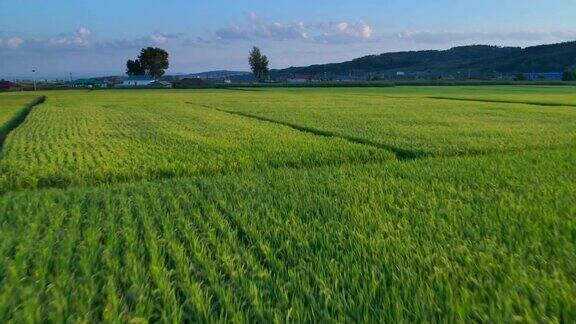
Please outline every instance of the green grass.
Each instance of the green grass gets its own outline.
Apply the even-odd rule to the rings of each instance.
[[[159,178],[217,174],[266,168],[311,166],[316,165],[336,165],[344,163],[362,163],[394,159],[393,153],[335,138],[323,138],[296,131],[290,128],[237,117],[196,105],[183,104],[185,99],[192,100],[195,96],[164,95],[160,92],[94,92],[87,95],[81,92],[50,93],[47,102],[29,115],[25,126],[14,131],[5,146],[0,166],[1,174],[0,185],[6,189],[50,187],[64,187],[70,185],[89,185]]]
[[[27,105],[31,102],[38,96],[28,94],[12,93],[9,93],[0,95],[0,146],[4,141],[6,137],[13,127],[15,122],[24,110]]]
[[[397,87],[386,92],[394,96],[405,97],[445,97],[449,98],[510,103],[524,103],[533,105],[556,106],[576,106],[576,86],[554,86],[536,85],[496,86],[485,85],[483,86],[456,86],[434,87],[423,86],[421,87]]]
[[[0,125],[2,125],[9,121],[19,111],[35,98],[39,96],[38,95],[27,93],[0,93]]]
[[[445,91],[422,90],[429,92],[431,96],[443,96],[460,99],[479,100],[514,103],[523,103],[535,105],[552,106],[576,106],[576,87],[572,86],[516,86],[512,87],[459,87],[455,89],[448,89]]]
[[[146,318],[152,321],[210,320],[257,321],[408,321],[548,321],[568,322],[576,316],[575,252],[576,206],[572,202],[576,192],[575,151],[552,151],[545,155],[535,153],[495,157],[438,159],[359,166],[324,167],[300,170],[282,170],[153,183],[139,183],[99,189],[50,190],[6,194],[0,201],[2,243],[0,317],[19,321],[47,319],[58,321],[68,319],[92,322],[110,319]]]
[[[144,91],[74,91],[46,92],[47,102],[34,108],[23,123],[10,132],[0,156],[0,322],[529,322],[569,323],[576,319],[576,186],[576,109],[568,107],[432,99],[428,97],[477,94],[485,98],[509,91],[510,97],[557,98],[563,90],[552,88],[500,87],[398,87],[394,88],[283,89]],[[32,100],[24,94],[0,94],[0,103]]]
[[[313,91],[309,90],[253,92],[222,98],[204,100],[209,107],[230,111],[327,132],[344,137],[355,137],[393,149],[409,156],[438,156],[519,151],[519,150],[575,147],[576,139],[576,109],[569,107],[543,107],[504,103],[467,102],[448,100],[436,100],[419,96],[420,92],[407,97],[398,98],[399,94],[392,95],[390,90],[371,89],[366,91],[358,90],[351,93],[342,93],[336,90]]]

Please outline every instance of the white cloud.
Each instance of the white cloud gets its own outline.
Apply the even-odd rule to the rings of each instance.
[[[206,45],[212,43],[211,40],[201,37],[188,37],[186,38],[185,38],[182,44],[185,46],[204,45]]]
[[[84,27],[82,27],[76,31],[76,36],[82,39],[84,39],[88,38],[91,34],[90,30]]]
[[[316,40],[327,43],[342,43],[362,41],[366,41],[371,40],[374,36],[374,28],[365,22],[350,23],[343,21],[336,22],[322,23],[317,25],[322,32],[321,34],[315,37]]]
[[[148,36],[140,37],[132,39],[120,39],[109,41],[103,42],[99,42],[95,43],[95,46],[102,48],[128,49],[141,47],[152,46],[157,46],[164,45],[175,39],[181,38],[183,34],[177,33],[161,33],[157,32]]]
[[[149,37],[154,44],[159,45],[166,43],[167,39],[164,35],[160,34],[154,34]]]
[[[260,17],[254,13],[250,13],[247,18],[247,23],[240,25],[234,24],[228,27],[216,30],[216,35],[219,39],[228,40],[250,40],[259,39],[282,40],[306,40],[327,43],[342,43],[357,42],[371,40],[374,35],[374,28],[369,24],[362,22],[351,23],[346,21],[328,22],[309,25],[303,22],[299,22],[290,24],[285,24],[277,22],[270,22]]]
[[[249,32],[236,25],[232,25],[232,26],[226,28],[218,29],[216,32],[216,34],[219,38],[227,40],[240,39],[247,39],[251,38]]]
[[[62,34],[55,38],[50,39],[49,42],[51,45],[58,46],[78,46],[85,47],[90,45],[90,39],[91,31],[84,27],[83,27],[71,33]]]
[[[83,27],[71,32],[61,34],[57,36],[44,38],[30,38],[26,39],[18,37],[6,37],[0,38],[0,49],[27,51],[54,51],[58,52],[71,51],[81,51],[94,48],[103,50],[110,49],[114,50],[127,49],[138,49],[142,47],[166,45],[172,40],[182,37],[181,33],[162,33],[158,32],[150,35],[132,39],[120,39],[105,41],[100,41],[92,40],[92,32],[87,28]]]
[[[156,45],[161,45],[166,43],[170,40],[180,38],[182,35],[179,33],[154,33],[152,35],[136,39],[136,42],[142,44],[151,45],[149,44]]]
[[[244,40],[253,39],[263,39],[284,40],[303,39],[307,38],[306,28],[303,23],[289,24],[284,24],[277,22],[269,22],[263,19],[253,12],[247,15],[247,24],[242,25],[242,26],[234,24],[228,27],[219,29],[215,32],[217,37],[224,40],[236,40],[240,39]]]
[[[0,46],[3,46],[10,49],[16,49],[20,47],[24,44],[25,41],[21,38],[17,37],[11,37],[4,39],[0,39]]]

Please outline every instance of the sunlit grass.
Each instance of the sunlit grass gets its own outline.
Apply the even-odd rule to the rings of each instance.
[[[576,286],[574,280],[576,244],[572,237],[576,227],[576,207],[572,202],[576,192],[575,152],[559,151],[543,155],[534,153],[496,157],[437,159],[358,166],[325,167],[295,170],[280,170],[184,180],[131,184],[99,189],[47,190],[36,192],[9,193],[0,200],[0,211],[4,216],[0,226],[2,260],[0,264],[0,318],[41,320],[46,315],[57,321],[69,319],[89,321],[142,318],[154,321],[212,320],[249,321],[409,321],[569,321],[576,316]]]
[[[576,126],[576,109],[568,107],[543,107],[506,103],[463,102],[425,98],[435,91],[467,94],[475,89],[484,97],[508,90],[512,98],[519,88],[504,87],[472,88],[288,89],[173,91],[75,91],[47,92],[47,102],[34,108],[24,122],[10,132],[0,158],[0,322],[496,322],[572,322],[576,317],[576,203]],[[25,94],[0,94],[0,103],[16,112],[33,98]],[[542,96],[557,96],[559,90],[542,90]]]
[[[0,163],[4,177],[0,183],[6,189],[48,187],[63,187],[71,185],[91,185],[147,179],[219,174],[268,168],[312,166],[317,165],[337,165],[345,163],[363,163],[395,159],[391,152],[349,142],[343,139],[319,137],[284,127],[241,118],[195,105],[185,104],[183,100],[192,100],[195,96],[154,96],[154,92],[145,92],[113,92],[90,93],[66,92],[50,94],[46,103],[34,110],[28,117],[25,125],[15,130],[5,145],[3,158]]]

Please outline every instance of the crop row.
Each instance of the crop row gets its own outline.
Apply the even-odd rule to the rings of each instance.
[[[305,167],[386,161],[396,157],[472,155],[485,153],[573,147],[576,140],[576,109],[564,107],[550,108],[524,105],[450,101],[423,98],[424,89],[408,94],[396,89],[305,89],[238,91],[226,90],[170,91],[145,91],[49,92],[47,103],[28,116],[26,124],[14,131],[6,143],[0,165],[0,187],[1,191],[22,188],[63,187],[73,185],[89,185],[218,174],[283,167]]]
[[[573,150],[513,155],[420,160],[369,165],[274,170],[202,178],[119,185],[103,188],[10,192],[0,198],[0,306],[0,321],[118,321],[141,320],[175,322],[188,321],[289,321],[300,322],[337,321],[420,322],[424,321],[567,322],[576,317],[575,253],[576,209],[572,199],[576,196],[576,154]]]
[[[0,97],[0,148],[8,135],[8,134],[16,125],[20,116],[24,115],[30,107],[26,106],[33,104],[33,99],[36,98],[32,95],[22,94],[3,94]]]
[[[286,91],[270,91],[264,94],[249,92],[232,96],[207,97],[202,101],[211,108],[251,115],[256,117],[333,133],[342,137],[357,137],[402,151],[411,152],[413,156],[440,156],[477,154],[537,149],[547,149],[573,147],[576,142],[576,110],[572,107],[544,107],[505,103],[491,103],[470,101],[440,100],[420,97],[415,95],[398,97],[375,93],[358,91],[350,93],[325,90],[316,92],[309,91],[305,96],[296,92]]]
[[[0,125],[4,124],[8,121],[20,110],[30,102],[39,95],[32,94],[10,93],[5,94],[0,94]]]
[[[549,106],[576,106],[576,86],[557,86],[535,85],[497,86],[485,85],[483,86],[471,85],[469,86],[449,86],[445,87],[431,86],[405,87],[397,87],[388,89],[366,90],[364,94],[381,95],[389,95],[398,98],[419,98],[442,97],[457,99],[462,99],[492,102],[510,103]]]
[[[49,94],[47,102],[29,115],[25,124],[14,131],[6,143],[0,165],[1,172],[0,185],[5,190],[22,188],[65,187],[71,185],[88,185],[204,175],[210,175],[270,168],[324,165],[337,165],[345,163],[363,163],[395,159],[391,152],[353,143],[342,139],[320,137],[276,125],[238,117],[198,106],[191,106],[178,101],[188,97],[166,98],[165,102],[160,94],[144,93],[143,97],[129,94],[110,92],[102,96],[64,92]]]

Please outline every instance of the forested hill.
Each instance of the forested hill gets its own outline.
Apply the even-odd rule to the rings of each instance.
[[[308,66],[310,67],[293,67],[281,70],[273,70],[272,75],[277,76],[297,74],[317,74],[321,73],[340,74],[346,74],[354,71],[365,72],[383,72],[404,71],[408,72],[423,71],[439,71],[447,72],[454,71],[489,72],[494,71],[511,73],[518,72],[528,72],[532,71],[541,72],[563,71],[567,67],[576,66],[576,41],[563,43],[522,48],[518,47],[504,47],[480,45],[464,46],[441,51],[433,50],[387,53],[362,57],[347,62]]]

